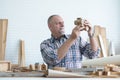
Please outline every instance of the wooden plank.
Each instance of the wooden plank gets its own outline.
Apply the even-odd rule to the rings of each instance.
[[[109,56],[109,40],[107,39],[103,39],[104,44],[106,52],[106,55]]]
[[[102,35],[99,35],[99,39],[101,48],[102,49],[103,57],[104,57],[108,56],[106,54],[106,52],[103,40],[101,36]]]
[[[20,40],[20,49],[19,58],[18,62],[20,67],[25,67],[25,45],[23,40]]]
[[[99,25],[95,25],[94,28],[94,35],[97,36],[100,34],[100,26]]]
[[[104,27],[100,27],[100,32],[101,36],[106,38],[106,28]]]
[[[96,37],[100,35],[101,35],[102,41],[102,46],[104,47],[105,53],[104,53],[107,57],[108,55],[108,47],[109,43],[107,38],[106,37],[106,28],[102,27],[99,25],[95,25],[94,28],[95,35]],[[103,51],[101,51],[99,56],[102,57],[103,57]],[[101,49],[102,50],[103,50],[99,41],[98,44]],[[97,39],[96,40],[97,42]]]
[[[3,26],[3,57],[4,55],[3,60],[5,60],[5,53],[6,45],[7,33],[8,23],[8,19],[4,19]]]
[[[22,67],[25,67],[25,45],[23,39],[21,42],[21,47],[22,51],[21,49],[22,55]]]
[[[106,51],[105,53],[107,57],[108,55],[108,41],[106,37],[106,28],[102,27],[100,29],[100,34],[103,40],[103,44]]]
[[[95,39],[97,43],[99,48],[101,48],[100,43],[98,36],[94,36]],[[102,49],[101,51],[100,49],[99,57],[103,57]]]
[[[0,60],[5,60],[5,54],[6,42],[7,30],[8,24],[8,20],[6,19],[0,19]]]
[[[100,25],[95,25],[94,28],[94,34],[95,40],[96,40],[99,47],[101,49],[100,43],[98,35],[100,34]],[[99,57],[103,57],[102,49],[101,51],[100,49]]]
[[[3,52],[2,47],[2,20],[0,20],[0,60],[4,59],[3,58],[3,53],[2,50]]]

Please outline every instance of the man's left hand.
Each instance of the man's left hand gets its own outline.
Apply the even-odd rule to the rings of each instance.
[[[90,23],[86,20],[84,20],[84,24],[83,22],[85,29],[84,30],[88,32],[88,35],[92,35],[92,27]]]

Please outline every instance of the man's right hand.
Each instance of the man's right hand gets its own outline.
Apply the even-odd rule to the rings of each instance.
[[[76,39],[79,37],[81,31],[85,30],[85,28],[80,26],[76,26],[72,31],[72,33],[70,37],[70,38],[75,40]]]

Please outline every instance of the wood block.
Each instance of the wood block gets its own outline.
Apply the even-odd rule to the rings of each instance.
[[[82,30],[88,31],[89,29],[89,27],[85,26],[84,27],[84,22],[85,20],[81,18],[77,18],[74,22],[74,24],[83,28]]]
[[[103,75],[103,71],[98,71],[96,73],[98,76],[102,76]]]
[[[35,70],[40,70],[41,66],[40,68],[41,65],[38,63],[35,63]]]
[[[5,60],[5,54],[6,42],[7,30],[8,24],[8,20],[6,19],[0,19],[0,60]]]
[[[11,69],[11,62],[7,61],[0,61],[0,73],[1,71],[4,72],[12,70]]]
[[[82,22],[82,18],[76,18],[78,19],[74,21],[74,24],[80,26],[84,25],[83,24]]]
[[[35,65],[30,64],[29,67],[30,70],[35,70]]]
[[[109,71],[105,71],[104,70],[103,75],[110,76],[111,74],[111,72]]]
[[[41,70],[47,70],[47,65],[44,64],[44,62],[41,66]]]

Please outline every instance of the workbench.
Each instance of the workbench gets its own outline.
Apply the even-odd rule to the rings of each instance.
[[[84,75],[79,73],[65,72],[53,70],[48,69],[50,70],[48,71],[49,73],[47,77],[50,78],[120,78],[120,71],[118,75],[115,75],[113,71],[112,75],[108,76],[102,75],[103,76],[91,75]]]
[[[44,78],[120,78],[120,72],[119,75],[115,75],[113,71],[113,75],[108,76],[102,75],[104,76],[90,75],[84,75],[79,73],[67,72],[60,71],[48,69],[48,75],[46,75],[42,72],[0,72],[0,77],[5,77],[3,78],[11,77],[9,78],[14,77],[29,77]]]

